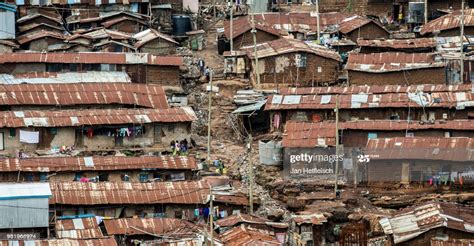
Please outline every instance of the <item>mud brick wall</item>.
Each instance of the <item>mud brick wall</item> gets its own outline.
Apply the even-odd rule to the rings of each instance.
[[[261,83],[274,84],[287,84],[303,86],[310,86],[317,83],[326,82],[332,82],[336,80],[338,76],[338,72],[339,62],[334,60],[306,53],[307,58],[306,67],[297,68],[295,61],[296,53],[291,53],[287,54],[259,59],[260,69],[260,79]]]
[[[404,85],[427,84],[446,84],[446,80],[444,68],[443,67],[439,68],[433,68],[403,71],[382,73],[371,73],[356,71],[348,70],[349,82],[350,85]]]
[[[179,78],[180,72],[179,67],[173,66],[147,66],[146,71],[147,83],[159,84],[163,86],[175,86],[179,87],[180,86],[180,82]]]
[[[253,46],[253,36],[251,32],[252,31],[248,31],[235,38],[233,43],[234,45],[234,49],[239,49],[244,46]],[[275,40],[279,38],[280,37],[260,30],[257,30],[256,38],[257,44]]]

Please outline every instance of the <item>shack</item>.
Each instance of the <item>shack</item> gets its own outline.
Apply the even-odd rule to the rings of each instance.
[[[103,237],[105,238],[83,239],[42,239],[26,240],[22,239],[16,240],[0,240],[0,246],[19,245],[26,245],[30,244],[37,245],[51,246],[56,245],[101,245],[114,246],[118,246],[116,240],[112,237]]]
[[[325,229],[324,225],[327,221],[327,218],[321,213],[306,211],[304,211],[292,216],[290,224],[291,231],[289,237],[290,245],[311,245],[320,246],[326,244],[325,235]]]
[[[358,53],[349,53],[348,61],[345,68],[348,72],[348,83],[351,85],[389,85],[440,84],[446,84],[445,65],[441,58],[434,53],[412,53],[390,52],[384,53],[372,53],[368,54]]]
[[[0,183],[0,211],[2,215],[2,218],[0,222],[0,232],[3,234],[7,234],[2,238],[21,239],[25,238],[32,239],[38,239],[47,237],[47,232],[49,225],[49,213],[48,200],[52,194],[49,185],[46,183],[30,183],[26,184],[4,183]]]
[[[251,31],[252,27],[251,21],[249,16],[244,17],[240,17],[233,20],[233,29],[231,34],[230,27],[230,21],[224,21],[224,35],[227,41],[233,38],[234,49],[239,49],[245,46],[253,45],[253,35]],[[256,34],[256,43],[258,44],[278,39],[281,35],[279,30],[275,29],[268,24],[258,20],[255,24]]]
[[[339,54],[323,46],[313,45],[309,45],[301,41],[290,39],[280,39],[264,43],[257,46],[258,66],[258,70],[261,86],[265,88],[278,88],[290,85],[295,86],[312,86],[323,83],[329,83],[333,82],[337,79],[341,60]],[[257,69],[255,63],[255,52],[249,46],[246,50],[248,59],[251,61],[250,68],[254,84],[256,84]]]
[[[156,55],[168,55],[175,54],[178,43],[171,37],[165,34],[163,34],[153,29],[148,29],[133,35],[133,38],[137,40],[135,47],[139,52],[144,53],[148,53]]]
[[[0,3],[0,19],[2,24],[0,27],[0,40],[6,40],[11,39],[11,40],[15,39],[16,34],[15,17],[15,16],[17,9],[16,5],[9,4],[5,3],[1,2],[3,3]],[[1,47],[0,50],[1,52]]]
[[[390,33],[378,22],[373,20],[366,17],[356,16],[352,16],[345,19],[340,23],[338,23],[337,28],[333,33],[338,34],[342,36],[355,42],[359,39],[389,39]]]
[[[461,14],[462,14],[460,10],[457,10],[442,16],[427,23],[421,27],[420,31],[420,35],[430,37],[434,36],[445,37],[449,37],[460,36],[460,24]],[[464,31],[465,35],[474,35],[474,18],[471,17],[474,16],[474,9],[471,8],[464,11]]]
[[[160,181],[179,181],[195,179],[199,169],[196,160],[193,156],[145,156],[129,157],[107,156],[88,156],[84,157],[43,157],[21,158],[6,158],[0,159],[1,166],[0,171],[0,177],[5,182],[34,182],[80,181],[83,177],[98,182],[110,181],[117,182],[139,182]]]
[[[12,74],[30,72],[64,72],[97,71],[126,71],[135,83],[142,83],[157,84],[165,86],[181,88],[180,79],[180,67],[183,63],[183,58],[176,56],[160,56],[144,53],[119,53],[99,52],[89,53],[85,52],[71,53],[40,53],[33,52],[29,53],[13,53],[5,54],[0,57],[0,63],[4,69],[4,72]]]
[[[474,148],[474,139],[464,137],[450,138],[422,137],[399,137],[395,138],[383,138],[369,139],[367,143],[366,152],[370,159],[368,166],[368,179],[369,183],[399,183],[407,185],[414,183],[437,186],[446,185],[465,185],[474,183],[472,179],[474,175],[471,169],[474,158],[471,154]]]
[[[20,48],[20,46],[13,40],[0,40],[0,53],[11,53]]]
[[[393,243],[400,245],[430,245],[431,240],[437,238],[441,238],[445,240],[468,239],[473,239],[474,236],[473,223],[474,212],[471,208],[452,203],[436,202],[430,202],[424,204],[403,209],[391,217],[382,219],[379,222],[383,229],[386,235],[393,235]]]
[[[56,238],[61,239],[84,239],[105,238],[99,226],[98,219],[93,215],[82,215],[77,218],[65,219],[61,218],[57,218],[55,225]]]
[[[361,39],[357,40],[357,44],[360,48],[360,53],[365,53],[369,54],[371,53],[394,52],[419,53],[424,53],[435,52],[438,44],[436,38],[417,38],[413,39],[387,39],[383,40],[379,39],[373,40],[365,39]]]

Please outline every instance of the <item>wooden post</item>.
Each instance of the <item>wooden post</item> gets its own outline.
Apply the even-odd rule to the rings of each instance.
[[[234,3],[233,5],[233,0],[230,0],[230,46],[231,56],[233,53],[233,9]]]
[[[256,37],[256,33],[257,33],[255,25],[255,19],[253,11],[251,15],[252,17],[252,31],[251,31],[253,35],[254,50],[255,62],[255,66],[256,76],[257,86],[260,86],[260,79],[259,70],[259,66],[256,42],[257,42]]]
[[[210,245],[213,246],[214,244],[213,235],[214,231],[213,220],[214,213],[213,200],[213,195],[212,186],[210,186],[210,212],[209,216],[210,226]]]
[[[320,24],[319,7],[319,0],[315,0],[316,2],[316,11],[317,27],[317,33],[318,45],[320,41]]]
[[[428,23],[428,0],[424,0],[424,22],[425,24]]]
[[[465,4],[465,0],[462,0],[461,14],[461,18],[460,25],[461,23],[460,32],[460,41],[461,45],[460,50],[460,81],[462,85],[464,82],[464,53],[463,49],[464,29],[464,18]]]
[[[249,193],[249,200],[250,214],[252,215],[254,211],[253,208],[253,184],[254,180],[253,175],[253,169],[252,150],[252,145],[253,139],[252,134],[249,134],[249,147],[248,145],[249,151]]]
[[[209,71],[209,79],[210,77],[209,86],[210,86],[208,94],[208,134],[207,153],[207,160],[210,166],[211,164],[211,120],[212,104],[212,100],[213,80],[213,71],[211,68]]]
[[[336,113],[335,131],[336,137],[335,135],[336,152],[335,171],[335,180],[334,191],[336,195],[337,193],[338,187],[338,183],[339,155],[339,95],[336,95],[336,100],[335,115]]]

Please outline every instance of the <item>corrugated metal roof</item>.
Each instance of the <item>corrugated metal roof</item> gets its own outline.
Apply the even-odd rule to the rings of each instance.
[[[423,35],[439,31],[447,30],[455,28],[459,28],[460,26],[461,14],[462,16],[461,10],[458,10],[446,15],[445,15],[433,20],[422,26],[420,30],[420,34]],[[474,26],[474,9],[466,9],[464,13],[464,26]]]
[[[137,40],[136,44],[135,42],[135,48],[139,48],[149,42],[159,38],[163,39],[174,44],[179,44],[173,38],[165,34],[159,32],[153,29],[148,29],[133,35],[133,38]]]
[[[438,44],[436,38],[416,38],[414,39],[396,39],[376,40],[372,40],[358,39],[357,44],[358,46],[369,47],[391,48],[396,49],[405,49],[428,48],[435,48]]]
[[[267,246],[280,245],[282,244],[276,240],[273,232],[246,227],[242,226],[232,228],[232,229],[225,232],[220,235],[220,239],[224,245],[229,246],[244,246],[263,245]]]
[[[354,53],[350,52],[348,57],[348,61],[345,68],[348,70],[376,73],[392,72],[425,68],[444,67],[445,63],[435,58],[438,56],[434,53],[411,53],[395,52],[373,53],[368,54],[360,53]]]
[[[137,22],[134,24],[141,24],[145,26],[148,25],[144,21],[137,18],[135,18],[127,16],[117,16],[119,17],[111,18],[103,23],[102,21],[102,26],[106,27],[104,28],[109,28],[114,25],[118,24],[124,21],[130,21]]]
[[[233,19],[233,27],[232,36],[234,39],[239,36],[251,30],[252,29],[252,25],[251,21],[250,16],[246,16],[248,17],[241,17]],[[276,36],[280,36],[280,31],[272,27],[267,23],[256,18],[255,24],[255,28],[258,30],[266,32],[272,34]],[[224,21],[224,34],[228,40],[229,40],[231,35],[230,30],[230,21]]]
[[[96,109],[74,110],[40,111],[6,111],[0,112],[0,127],[18,128],[21,127],[59,127],[76,126],[99,125],[130,124],[142,124],[158,122],[166,122],[170,123],[177,122],[190,122],[196,120],[196,116],[190,108],[183,107],[181,108],[157,109]]]
[[[46,18],[57,23],[59,25],[63,25],[62,20],[60,15],[54,14],[50,12],[45,13],[45,11],[41,11],[40,9],[40,11],[36,13],[32,13],[24,16],[18,19],[17,22],[19,24],[38,18]]]
[[[345,19],[340,23],[338,25],[337,31],[338,31],[344,34],[347,34],[370,23],[373,23],[377,25],[388,33],[388,31],[379,23],[366,17],[358,16],[352,16]]]
[[[318,147],[335,146],[335,139],[336,129],[334,124],[329,124],[325,122],[294,122],[290,121],[286,123],[285,129],[285,133],[282,142],[282,146],[286,148],[293,148]]]
[[[74,246],[117,246],[117,243],[113,237],[107,237],[109,238],[91,239],[52,239],[30,240],[0,240],[0,246],[10,246],[14,245],[21,246],[57,246],[61,245]]]
[[[3,3],[0,3],[0,9],[3,9],[7,11],[16,12],[17,8],[15,5],[5,3],[1,2]]]
[[[249,201],[247,196],[245,194],[237,193],[238,194],[222,195],[214,195],[214,201],[217,202],[234,205],[248,206],[249,205]]]
[[[84,239],[99,238],[103,238],[104,236],[101,230],[98,225],[95,217],[91,217],[87,218],[81,218],[71,219],[57,220],[55,228],[56,230],[56,238],[76,238]]]
[[[7,84],[21,84],[25,83],[30,84],[58,84],[65,83],[69,84],[84,83],[131,83],[131,79],[126,72],[121,72],[113,71],[115,72],[101,71],[90,71],[86,72],[36,72],[9,74],[0,74],[0,83]]]
[[[164,90],[160,85],[143,84],[121,83],[74,83],[62,84],[59,83],[55,84],[30,84],[0,85],[0,105],[51,105],[55,106],[76,105],[101,105],[108,104],[131,105],[143,107],[162,109],[168,109],[168,104]],[[80,81],[80,78],[75,79]]]
[[[269,220],[264,218],[252,215],[240,213],[239,214],[231,215],[222,219],[216,220],[216,224],[221,227],[232,227],[237,225],[238,224],[242,223],[251,224],[255,224],[266,225],[267,222],[271,222]]]
[[[329,87],[289,87],[280,89],[280,95],[318,95],[341,94],[359,94],[363,93],[368,94],[401,93],[415,93],[420,91],[429,93],[440,92],[470,92],[472,89],[472,85],[468,84],[464,84],[462,85],[413,85],[409,86],[397,85],[383,85],[361,86],[355,86],[339,87],[335,86]]]
[[[281,38],[276,40],[263,43],[257,45],[257,52],[258,58],[262,58],[274,56],[284,54],[298,52],[304,52],[331,59],[338,61],[341,61],[340,55],[336,52],[330,49],[320,45],[309,45],[305,42],[294,39]],[[243,47],[247,52],[247,56],[253,60],[255,55],[253,46],[251,47]]]
[[[474,239],[439,239],[433,238],[432,237],[430,246],[470,246],[474,245]]]
[[[17,41],[11,40],[0,40],[0,44],[3,45],[9,46],[17,49],[20,47],[16,42]]]
[[[173,218],[124,218],[120,219],[104,220],[105,227],[108,235],[145,235],[147,231],[149,234],[162,235],[164,234],[172,238],[180,238],[193,237],[200,232],[199,228],[191,222],[184,220]]]
[[[298,225],[305,224],[321,225],[327,222],[327,218],[321,213],[317,213],[309,211],[303,211],[296,215],[292,215],[291,220],[298,224]]]
[[[65,29],[61,26],[55,26],[45,23],[32,23],[28,25],[22,25],[17,28],[19,28],[19,32],[28,32],[28,31],[38,27],[49,28],[56,30],[60,33],[62,33],[64,30]]]
[[[366,152],[373,160],[401,160],[405,159],[422,160],[433,160],[456,161],[465,162],[470,161],[474,161],[474,138],[446,138],[424,137],[397,137],[395,138],[389,138],[369,139],[367,143]]]
[[[63,34],[56,32],[55,32],[43,30],[39,31],[30,33],[26,33],[17,37],[17,42],[22,45],[30,42],[35,40],[47,37],[50,38],[54,38],[58,40],[65,40],[66,38]],[[12,54],[14,53],[9,53]]]
[[[75,1],[67,0],[47,0],[43,1],[27,0],[15,0],[16,4],[21,6],[25,5],[26,6],[40,6],[63,5],[98,5],[96,6],[105,5],[109,5],[109,4],[113,5],[117,4],[118,5],[129,5],[133,3],[146,3],[150,1],[148,0],[102,0],[98,1],[82,0],[73,0]]]
[[[474,95],[469,91],[456,91],[452,90],[443,92],[421,91],[410,92],[411,88],[408,93],[398,92],[381,93],[377,92],[366,93],[364,92],[351,94],[333,95],[331,94],[297,95],[293,94],[289,95],[274,95],[269,97],[264,110],[280,110],[303,109],[331,109],[335,108],[337,97],[339,101],[339,109],[381,108],[402,108],[411,107],[418,108],[422,107],[429,108],[455,108],[461,110],[465,108],[474,106]],[[288,103],[287,98],[293,98],[298,95],[300,99],[298,103]],[[467,87],[456,88],[459,90]],[[342,93],[350,93],[350,90]],[[316,89],[314,92],[318,93]]]
[[[386,234],[393,234],[394,241],[396,244],[405,242],[433,229],[443,227],[470,233],[474,233],[474,210],[454,204],[446,203],[428,203],[420,206],[404,209],[391,218],[383,220],[383,227]]]
[[[0,198],[3,200],[11,199],[32,198],[47,198],[52,195],[50,187],[47,183],[0,183]]]
[[[23,52],[25,53],[7,53],[0,56],[0,64],[11,63],[63,63],[86,64],[142,64],[151,65],[174,66],[181,66],[183,63],[183,58],[178,56],[161,56],[145,53],[126,53],[104,52],[90,52],[56,53]]]
[[[0,158],[0,172],[13,172],[17,171],[26,172],[54,172],[77,171],[95,170],[99,171],[110,170],[126,170],[149,169],[169,169],[194,170],[198,168],[195,158],[191,156],[151,156],[129,157],[103,156],[95,156],[91,157],[86,157],[91,159],[94,164],[93,166],[85,166],[85,157],[48,157],[26,158],[22,159],[14,158]]]
[[[199,181],[190,181],[188,182],[164,182],[142,183],[116,182],[85,183],[81,182],[51,182],[50,184],[53,195],[49,200],[50,204],[85,205],[114,204],[207,204],[209,197],[210,186],[205,182]]]

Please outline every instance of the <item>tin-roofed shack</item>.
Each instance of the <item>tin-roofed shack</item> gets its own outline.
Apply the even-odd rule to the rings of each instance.
[[[238,49],[245,46],[253,45],[253,34],[251,33],[252,27],[251,21],[249,16],[241,17],[233,19],[233,30],[231,35],[230,28],[230,21],[224,21],[224,35],[227,40],[233,39],[234,49]],[[260,21],[256,21],[255,26],[257,31],[256,36],[257,45],[258,44],[274,40],[280,38],[280,31],[272,27],[267,23]]]
[[[132,36],[138,41],[135,43],[135,47],[142,53],[148,53],[158,55],[168,55],[175,54],[178,43],[171,37],[165,34],[159,32],[153,29],[147,29]]]
[[[5,54],[0,57],[0,63],[5,71],[2,72],[13,74],[31,72],[70,72],[93,71],[126,71],[135,83],[152,83],[173,87],[181,87],[180,82],[180,67],[183,63],[182,57],[174,56],[160,56],[144,53],[122,53],[102,52],[86,53],[88,52],[70,53],[31,53],[11,53]]]
[[[428,186],[457,185],[465,185],[472,184],[474,174],[471,169],[474,158],[474,138],[458,137],[460,138],[448,138],[418,137],[413,137],[383,138],[369,139],[366,148],[366,153],[370,159],[368,166],[368,181],[373,184],[382,183],[400,183],[404,184],[417,183],[423,184]]]
[[[440,17],[429,22],[421,27],[420,32],[421,36],[434,36],[447,37],[460,36],[461,16],[462,14],[460,9],[446,15]],[[464,13],[464,31],[465,35],[474,35],[474,9],[466,9]]]
[[[191,126],[191,122],[195,120],[195,115],[191,108],[173,108],[169,109],[128,109],[78,110],[44,111],[8,111],[0,112],[0,117],[3,121],[0,125],[1,148],[5,154],[13,155],[15,151],[22,150],[27,152],[34,151],[39,151],[47,153],[57,153],[61,146],[74,147],[77,151],[86,150],[92,151],[118,149],[148,148],[156,151],[168,149],[170,141],[181,140],[189,137]]]
[[[82,178],[94,179],[100,182],[104,181],[123,182],[147,182],[151,180],[164,181],[174,181],[195,179],[195,175],[199,168],[195,158],[191,156],[150,156],[128,157],[104,156],[89,156],[87,157],[44,157],[24,158],[20,159],[16,158],[6,158],[0,159],[0,177],[5,182],[26,182],[39,181],[43,182],[48,181],[78,181]]]
[[[275,87],[291,85],[298,86],[305,86],[333,82],[337,79],[341,60],[339,54],[325,47],[309,45],[304,42],[292,39],[278,39],[278,40],[262,43],[257,46],[257,53],[259,65],[260,82],[262,87]],[[252,61],[250,65],[250,69],[253,76],[253,83],[256,84],[256,78],[257,70],[255,66],[255,54],[252,47],[245,48],[248,58]]]
[[[436,51],[436,47],[438,44],[436,38],[416,38],[414,39],[393,39],[379,40],[357,39],[357,45],[361,48],[360,51],[362,53],[371,53],[394,52],[419,53],[425,53],[432,52]]]
[[[21,245],[26,245],[31,244],[36,245],[47,246],[68,245],[87,246],[91,245],[98,246],[116,246],[118,245],[115,239],[111,237],[104,237],[106,238],[83,239],[47,239],[25,240],[0,240],[0,246]]]
[[[349,53],[348,61],[345,68],[348,72],[348,82],[352,85],[400,85],[435,84],[446,84],[445,63],[441,61],[441,58],[434,53],[412,53],[390,52],[384,53],[372,53],[368,54],[358,53]]]
[[[336,97],[339,101],[339,115],[340,121],[374,120],[407,120],[430,124],[457,119],[466,120],[472,118],[472,112],[471,101],[473,101],[470,85],[458,85],[454,86],[438,85],[403,86],[389,85],[385,86],[367,86],[331,87],[285,88],[280,91],[281,95],[274,95],[269,97],[264,110],[270,112],[270,125],[271,131],[281,131],[288,120],[292,120],[308,122],[316,122],[335,119],[334,109],[336,104]]]
[[[345,19],[340,23],[338,23],[335,33],[339,33],[343,36],[355,42],[360,38],[365,39],[389,39],[390,34],[381,24],[373,20],[366,17],[358,16],[352,16]]]

